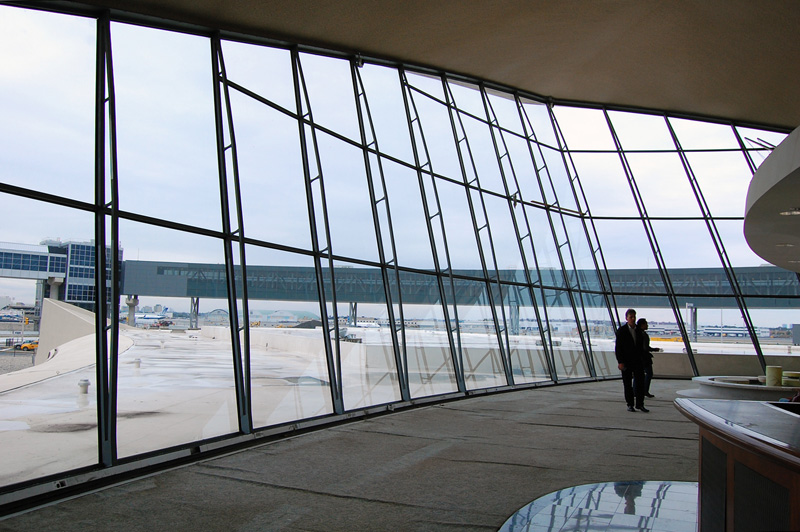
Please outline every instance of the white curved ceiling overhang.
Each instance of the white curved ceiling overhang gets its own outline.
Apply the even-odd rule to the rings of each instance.
[[[791,271],[800,272],[800,192],[800,128],[798,128],[778,146],[761,165],[752,180],[747,194],[744,233],[748,244],[754,252],[771,263]]]
[[[791,129],[800,124],[800,102],[796,89],[800,84],[800,2],[789,0],[758,2],[750,0],[675,0],[671,1],[595,0],[546,1],[532,0],[89,0],[81,3],[113,8],[198,25],[337,49],[390,60],[405,61],[491,81],[555,99],[638,107],[714,117]]]

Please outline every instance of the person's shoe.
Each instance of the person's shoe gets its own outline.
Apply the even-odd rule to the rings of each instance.
[[[637,407],[640,411],[647,413],[649,412],[649,409],[648,409],[643,406]]]
[[[648,398],[654,398],[655,396],[651,394],[648,393],[644,395]]]
[[[635,408],[632,406],[628,406],[627,409],[630,412],[636,412]]]

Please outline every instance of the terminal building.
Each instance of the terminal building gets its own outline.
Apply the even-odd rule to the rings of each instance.
[[[36,315],[40,315],[41,301],[45,298],[50,298],[66,302],[85,309],[94,311],[95,305],[95,257],[96,247],[93,242],[66,242],[45,240],[38,245],[22,244],[0,243],[0,276],[7,278],[36,280]],[[123,255],[120,249],[120,261]]]
[[[4,2],[0,7],[3,47],[17,51],[0,78],[0,190],[5,220],[0,234],[0,279],[35,280],[41,335],[35,367],[0,377],[0,447],[25,449],[25,459],[0,463],[0,510],[7,513],[256,443],[403,409],[559,385],[618,382],[613,336],[630,306],[652,323],[653,342],[663,349],[656,376],[679,379],[720,374],[760,375],[772,364],[794,365],[791,326],[800,323],[800,208],[795,174],[800,70],[794,45],[799,8],[789,2],[766,6],[717,1],[669,6],[649,3],[367,2],[86,1]],[[128,326],[121,319],[145,299],[188,315],[187,325],[152,331]],[[268,316],[303,316],[303,326],[274,325]]]

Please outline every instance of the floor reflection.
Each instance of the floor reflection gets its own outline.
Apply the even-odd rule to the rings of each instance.
[[[500,529],[500,532],[612,531],[697,532],[697,509],[698,483],[661,481],[627,481],[584,485],[563,489],[535,500],[514,513]]]

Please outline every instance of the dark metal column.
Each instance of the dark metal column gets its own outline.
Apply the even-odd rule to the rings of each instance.
[[[724,271],[732,290],[743,320],[753,343],[762,371],[766,370],[766,362],[754,327],[751,319],[739,284],[733,267],[724,247],[722,240],[696,177],[671,123],[670,119],[665,114],[664,118],[678,153],[699,207]]]
[[[119,333],[120,264],[119,257],[117,171],[115,98],[109,14],[105,13],[97,21],[96,89],[95,108],[95,317],[96,366],[98,417],[99,461],[104,466],[113,466],[117,459],[116,424]],[[109,259],[111,264],[110,291],[106,277]],[[109,176],[106,176],[106,141],[108,145]],[[111,236],[110,257],[106,256],[106,241]],[[107,235],[106,222],[110,222],[111,235]],[[106,190],[106,177],[109,178],[109,199]],[[109,292],[112,300],[109,305]]]
[[[335,274],[327,212],[323,174],[309,98],[304,79],[298,50],[294,48],[291,52],[296,105],[300,118],[298,122],[302,153],[304,176],[308,204],[309,224],[311,233],[322,326],[325,332],[323,340],[325,347],[334,412],[340,414],[344,412],[344,407],[341,372],[340,336],[338,319]],[[325,305],[328,300],[325,285],[325,272],[322,265],[323,258],[327,260],[329,281],[331,296],[333,326]],[[318,189],[320,197],[321,219],[317,219],[314,200],[314,185]],[[325,249],[319,249],[319,229],[318,225],[322,227],[325,240]],[[312,176],[312,161],[316,170]],[[331,346],[331,339],[333,334],[334,340]]]
[[[434,263],[441,302],[459,392],[466,393],[461,346],[460,328],[458,326],[458,317],[452,268],[446,238],[446,234],[433,169],[419,116],[414,101],[414,88],[409,84],[404,70],[400,67],[398,71],[403,92],[403,96],[418,179]],[[437,245],[434,225],[438,219],[438,228],[441,234],[443,258]],[[449,302],[452,298],[453,304],[453,318],[450,317]],[[430,194],[426,192],[425,178],[429,178]],[[445,260],[445,268],[441,267]]]
[[[603,112],[613,139],[631,191],[636,205],[665,289],[678,326],[685,345],[687,354],[694,376],[699,375],[688,335],[683,321],[680,314],[680,310],[671,280],[658,244],[653,227],[637,184],[607,110],[604,108]]]
[[[557,138],[561,145],[562,155],[567,171],[570,176],[569,182],[576,204],[580,211],[580,218],[587,243],[591,251],[591,255],[611,324],[616,324],[616,306],[613,291],[607,276],[607,268],[589,206],[569,149],[560,127],[551,109],[551,116],[557,132]],[[588,348],[587,352],[592,361],[591,367],[595,373],[596,378],[596,369],[593,363],[594,359],[591,341],[591,334],[587,327],[586,332],[587,338],[585,344]],[[584,325],[588,324],[585,311],[585,305],[581,304]],[[579,288],[586,288],[580,286],[580,276],[575,275]],[[582,292],[581,297],[582,303],[584,303]]]
[[[400,279],[396,255],[396,249],[389,201],[379,147],[365,89],[359,71],[364,64],[354,59],[351,63],[351,70],[355,92],[357,112],[369,194],[381,267],[381,271],[392,340],[392,344],[401,396],[404,401],[410,400],[410,392],[408,379],[407,358]],[[400,316],[400,323],[398,327],[394,311],[390,274],[390,269],[398,290],[398,308]],[[388,233],[389,249],[391,256],[387,258],[383,234],[381,228],[381,214],[384,215]],[[401,345],[396,334],[399,328],[403,341]],[[375,172],[372,167],[371,158],[376,158]]]
[[[484,281],[496,336],[507,384],[514,386],[513,372],[511,368],[510,349],[506,327],[505,311],[502,305],[502,290],[489,220],[479,176],[465,128],[447,80],[443,78],[442,83],[453,135],[456,142],[457,153],[474,232],[482,268]],[[493,283],[500,297],[501,318],[498,318],[497,305],[492,290]],[[491,259],[495,277],[492,281],[487,264],[487,253]],[[472,197],[473,190],[478,196],[478,202],[474,201]],[[482,215],[481,226],[478,225],[478,214]],[[502,166],[498,157],[498,162],[502,176]],[[483,242],[482,235],[486,237],[486,246]]]
[[[234,128],[227,79],[219,34],[215,34],[211,39],[217,154],[223,233],[225,238],[223,244],[224,248],[233,364],[240,432],[246,434],[253,432],[252,415],[249,352],[249,317],[243,219]],[[233,250],[234,242],[238,247],[240,262],[238,270],[241,280],[243,325],[239,325],[238,301],[235,256]],[[233,182],[236,229],[231,228],[231,212],[226,151],[230,154],[233,175],[229,177]],[[225,127],[226,123],[228,134],[227,145],[225,135]]]
[[[535,206],[525,200],[515,174],[514,181],[515,191],[508,190],[510,200],[510,208],[514,210],[521,206],[524,225],[521,230],[516,216],[512,216],[516,228],[525,267],[526,278],[533,292],[531,296],[540,333],[541,341],[551,379],[557,384],[558,376],[555,369],[555,358],[546,295],[542,279],[542,275],[527,209],[528,204],[533,208],[547,209],[545,205]],[[536,173],[537,180],[542,197],[544,198],[544,191],[534,153],[534,145],[542,154],[536,134],[519,95],[515,94],[514,98],[532,165]],[[527,242],[532,254],[537,274],[538,282],[534,284],[530,276],[530,266],[524,250],[525,242]],[[538,289],[544,318],[539,311],[534,289]],[[510,184],[507,179],[506,184]],[[524,229],[525,234],[521,234]]]

